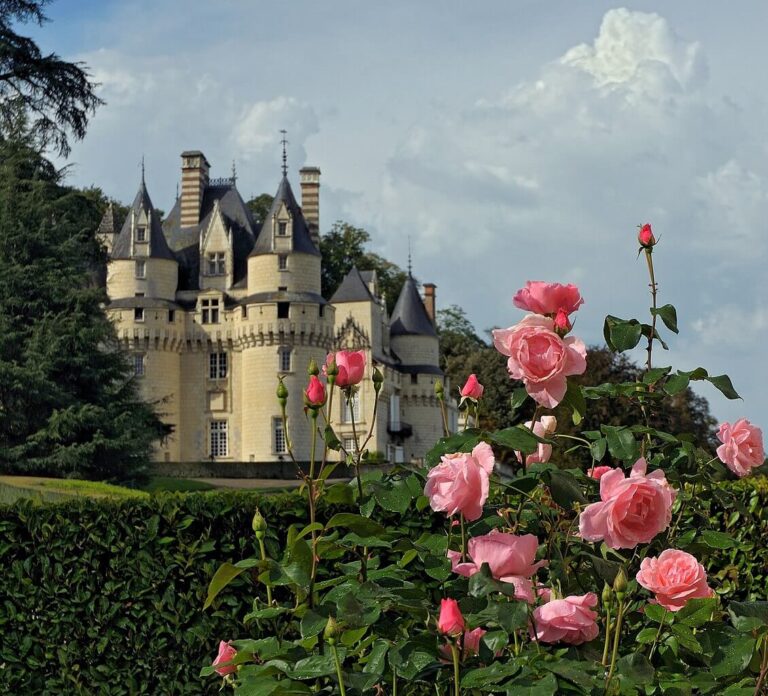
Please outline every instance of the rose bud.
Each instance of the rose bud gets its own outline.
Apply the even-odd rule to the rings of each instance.
[[[318,408],[324,405],[326,398],[326,393],[325,388],[321,380],[316,375],[312,375],[309,380],[309,384],[304,392],[306,406],[310,408]]]
[[[470,399],[476,401],[481,398],[484,390],[483,385],[478,381],[477,377],[473,372],[468,378],[464,386],[461,388],[460,393],[461,397]]]
[[[442,633],[454,637],[461,635],[465,629],[465,625],[463,616],[456,600],[447,598],[441,600],[441,606],[438,621],[438,630]]]
[[[656,240],[653,234],[652,229],[650,224],[647,223],[641,226],[640,231],[638,235],[638,240],[640,244],[643,248],[652,248],[656,244]]]

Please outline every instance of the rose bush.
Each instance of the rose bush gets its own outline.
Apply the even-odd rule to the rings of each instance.
[[[510,377],[523,383],[511,401],[519,425],[492,433],[478,428],[477,403],[483,392],[470,378],[460,394],[475,407],[462,432],[445,434],[424,461],[361,476],[369,436],[363,434],[350,452],[341,445],[328,419],[335,391],[350,400],[364,373],[365,353],[335,353],[326,358],[327,393],[320,394],[314,365],[304,394],[318,458],[296,464],[309,507],[306,523],[278,530],[257,513],[253,529],[259,549],[255,556],[222,566],[211,581],[206,607],[217,603],[228,584],[239,575],[252,579],[253,609],[245,618],[245,638],[221,644],[237,652],[202,669],[205,675],[221,674],[237,694],[453,694],[602,694],[737,695],[763,693],[768,673],[768,601],[732,602],[732,569],[708,565],[714,552],[743,551],[723,528],[714,527],[709,512],[714,500],[734,524],[750,515],[716,482],[765,470],[761,431],[744,419],[720,427],[717,455],[685,435],[652,428],[649,420],[692,381],[707,380],[729,398],[739,398],[727,376],[654,365],[654,348],[666,348],[661,326],[677,334],[677,312],[671,304],[659,306],[652,258],[658,242],[647,224],[637,236],[650,274],[651,306],[649,323],[608,315],[603,329],[611,350],[631,350],[644,340],[645,368],[639,381],[578,387],[567,378],[584,372],[586,352],[582,340],[571,336],[573,314],[584,302],[575,286],[531,281],[514,296],[514,304],[530,313],[514,326],[494,332],[494,346],[507,357]],[[577,424],[596,399],[629,400],[638,406],[646,422],[603,426],[574,435],[559,435],[549,410],[561,403]],[[338,450],[354,475],[349,483],[328,485],[329,451]],[[560,468],[556,451],[562,444],[583,449],[591,461],[584,469]],[[401,515],[401,523],[384,527],[379,521],[384,513]],[[418,511],[431,526],[409,524],[406,513]],[[281,382],[277,395],[284,415],[289,394]],[[371,377],[377,396],[384,380],[375,368]],[[438,382],[435,395],[443,408],[446,390]],[[332,512],[318,516],[320,499]]]

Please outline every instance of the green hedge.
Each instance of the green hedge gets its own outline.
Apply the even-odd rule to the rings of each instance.
[[[305,504],[295,493],[266,496],[251,492],[163,495],[133,500],[102,500],[80,499],[53,505],[36,505],[26,501],[0,508],[0,636],[0,694],[214,694],[219,690],[215,681],[198,678],[200,667],[211,662],[219,640],[244,635],[242,619],[249,609],[249,591],[237,582],[216,601],[215,610],[202,611],[209,580],[221,562],[241,559],[256,553],[250,523],[257,504],[270,524],[270,534],[280,534],[289,524],[305,520]],[[768,484],[752,479],[735,484],[743,492],[741,510],[722,509],[715,491],[706,511],[714,526],[738,535],[743,544],[711,552],[705,561],[717,587],[727,590],[731,598],[765,598],[768,578]],[[381,522],[410,527],[428,527],[442,519],[414,511]]]

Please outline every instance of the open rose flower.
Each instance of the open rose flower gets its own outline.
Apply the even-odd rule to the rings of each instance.
[[[763,464],[765,457],[762,434],[761,430],[745,419],[739,419],[734,424],[724,423],[720,425],[717,436],[722,443],[716,450],[718,458],[735,474],[740,477],[748,475],[752,469]]]
[[[555,315],[561,310],[567,315],[573,313],[583,304],[583,300],[577,287],[571,284],[549,283],[542,281],[528,281],[525,286],[514,295],[513,302],[516,307],[536,314],[547,315]]]
[[[533,427],[533,433],[538,436],[544,438],[549,438],[555,431],[557,427],[557,419],[553,416],[544,416],[539,420],[537,420]],[[544,443],[538,443],[537,450],[525,457],[525,466],[535,463],[545,463],[549,461],[552,453],[552,446]],[[521,452],[516,452],[516,457],[519,462],[523,462],[523,456]],[[531,428],[531,422],[527,421],[524,426],[527,430]]]
[[[588,505],[581,514],[579,522],[579,535],[587,541],[604,541],[611,549],[634,548],[640,543],[648,543],[659,533],[667,528],[671,520],[671,508],[677,492],[669,486],[663,471],[657,470],[646,476],[647,464],[644,458],[640,458],[634,465],[628,478],[621,469],[614,469],[603,474],[600,479],[600,502]]]
[[[527,392],[537,403],[548,408],[554,408],[564,398],[567,388],[567,376],[585,373],[586,367],[586,348],[582,340],[574,337],[563,338],[555,332],[553,318],[531,314],[523,318],[520,323],[507,329],[497,329],[493,331],[494,346],[500,352],[508,357],[507,367],[512,378],[522,380]]]
[[[428,497],[433,510],[445,512],[449,516],[459,513],[463,514],[466,520],[473,521],[480,517],[489,492],[489,478],[493,470],[495,461],[492,449],[487,443],[481,442],[469,453],[458,453],[443,455],[440,463],[428,472],[424,493]]]
[[[305,402],[308,407],[320,407],[325,403],[326,397],[326,393],[325,388],[322,382],[316,375],[312,375],[309,380],[309,384],[305,390]]]
[[[455,637],[463,633],[465,629],[465,625],[463,616],[456,600],[448,598],[441,599],[440,613],[438,619],[438,629],[440,632],[450,636]]]
[[[468,398],[476,401],[481,398],[484,390],[483,384],[480,384],[475,374],[471,374],[468,378],[465,384],[460,391],[460,395],[464,398]]]
[[[573,645],[577,645],[594,640],[598,635],[599,631],[596,621],[598,614],[590,608],[597,606],[598,599],[595,593],[591,592],[580,596],[570,596],[563,599],[554,599],[536,608],[533,612],[533,620],[532,637],[543,643],[556,643],[561,642]]]
[[[545,561],[534,562],[538,544],[537,536],[530,534],[519,536],[493,530],[489,534],[471,538],[468,543],[468,555],[472,562],[461,562],[461,553],[449,550],[447,554],[451,562],[453,571],[466,577],[470,577],[481,570],[482,563],[487,563],[494,578],[503,582],[515,584],[515,597],[530,603],[534,602],[534,593],[531,578],[539,568],[545,565]]]
[[[228,642],[220,641],[217,657],[212,664],[212,666],[219,675],[224,676],[237,671],[237,666],[224,664],[233,660],[237,653],[236,649],[231,646]],[[219,667],[218,665],[224,665]]]
[[[696,598],[706,598],[714,596],[713,590],[708,586],[706,571],[693,555],[679,550],[666,549],[657,557],[647,557],[642,561],[636,577],[638,584],[655,594],[656,601],[663,607],[673,612],[682,609],[688,600]]]
[[[588,471],[588,475],[592,478],[599,480],[601,479],[603,475],[611,471],[613,471],[613,467],[603,465],[593,467]]]
[[[328,354],[324,368],[324,373],[334,360],[338,370],[335,382],[336,386],[343,388],[355,385],[362,381],[364,374],[366,362],[365,352],[363,350],[357,351],[343,350]]]

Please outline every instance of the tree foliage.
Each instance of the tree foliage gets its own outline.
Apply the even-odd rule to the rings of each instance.
[[[153,440],[162,435],[162,426],[151,407],[141,402],[125,356],[118,351],[113,327],[102,310],[105,294],[89,282],[93,268],[104,261],[103,252],[93,236],[101,214],[93,199],[63,185],[60,173],[27,142],[0,140],[0,468],[6,472],[123,480],[139,474],[146,465]]]
[[[248,200],[246,203],[252,214],[256,227],[256,232],[257,234],[267,216],[271,207],[274,197],[267,193],[263,193]]]
[[[80,139],[84,136],[89,118],[102,102],[95,94],[95,86],[83,64],[64,61],[54,53],[44,54],[33,39],[16,33],[14,26],[31,22],[41,26],[46,20],[43,10],[48,0],[0,0],[0,133],[7,137],[15,131],[20,117],[28,119],[38,147],[52,147],[60,154],[66,156],[70,150],[69,136]]]

